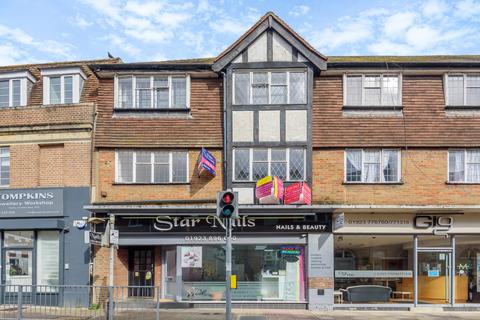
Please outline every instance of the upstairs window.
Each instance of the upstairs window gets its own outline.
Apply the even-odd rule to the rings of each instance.
[[[296,104],[305,104],[307,101],[307,89],[306,72],[302,71],[262,71],[248,72],[239,71],[234,73],[234,85],[233,102],[237,105],[261,105]]]
[[[188,152],[184,151],[142,151],[122,150],[116,152],[116,177],[115,181],[118,183],[137,183],[144,184],[167,183],[188,183]]]
[[[190,82],[188,76],[121,76],[117,78],[116,100],[116,109],[189,109],[189,90]]]
[[[9,148],[7,147],[0,147],[0,186],[4,187],[8,187],[10,183],[10,155]]]
[[[352,183],[391,183],[400,181],[400,150],[372,150],[352,149],[345,152],[345,181]]]
[[[234,151],[234,181],[256,181],[266,176],[272,175],[276,176],[285,181],[301,181],[305,180],[305,149],[301,148],[236,148]]]
[[[399,106],[402,104],[401,99],[401,75],[382,74],[372,75],[349,74],[344,76],[344,106],[366,107]]]
[[[473,106],[480,107],[480,75],[460,74],[445,74],[446,104],[449,106]]]
[[[30,94],[35,78],[27,71],[23,72],[17,72],[0,74],[0,108],[5,107],[12,107],[23,106],[27,105],[28,98]]]
[[[81,94],[86,76],[80,68],[74,67],[76,68],[46,69],[42,70],[43,80],[43,100],[45,105],[56,104],[66,104],[79,103]]]
[[[448,160],[448,178],[449,182],[458,183],[480,183],[480,149],[476,149],[470,150],[450,150]]]

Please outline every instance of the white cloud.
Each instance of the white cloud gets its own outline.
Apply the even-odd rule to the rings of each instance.
[[[28,63],[34,61],[38,61],[29,54],[29,53],[9,43],[2,43],[0,46],[0,65],[8,65],[21,64]]]
[[[211,21],[209,24],[210,28],[216,32],[221,34],[224,33],[229,33],[235,35],[240,35],[247,31],[249,27],[249,26],[238,21],[232,19],[226,18],[222,18],[216,21]]]
[[[429,0],[424,3],[422,10],[423,14],[428,17],[437,18],[441,18],[447,12],[448,8],[447,3],[443,0]]]
[[[137,56],[141,54],[141,50],[130,43],[125,39],[119,36],[114,34],[110,34],[110,35],[104,37],[100,40],[107,41],[109,44],[109,51],[112,52],[118,50],[122,51],[131,56]],[[114,49],[116,50],[111,50]]]
[[[78,15],[78,12],[73,21],[73,24],[83,29],[84,29],[92,25],[93,25],[93,23],[89,21],[88,21],[83,17],[79,14]]]
[[[137,1],[129,1],[125,6],[125,10],[126,10],[137,15],[145,17],[148,17],[154,14],[158,13],[158,11],[164,7],[164,3],[157,1],[150,1],[143,3],[141,3]]]
[[[295,17],[298,17],[307,15],[310,11],[310,7],[305,5],[295,5],[289,13],[291,15]]]
[[[384,23],[384,32],[387,37],[396,37],[400,36],[413,24],[416,17],[416,14],[412,12],[400,12],[387,17]]]
[[[471,0],[464,0],[456,2],[454,13],[459,17],[468,19],[480,15],[480,3],[479,1]]]

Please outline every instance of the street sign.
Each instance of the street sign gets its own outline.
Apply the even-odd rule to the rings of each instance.
[[[101,232],[85,231],[85,242],[90,244],[97,245],[101,245],[102,243],[102,236],[103,234]]]
[[[118,245],[119,243],[119,231],[117,230],[110,230],[110,245]]]

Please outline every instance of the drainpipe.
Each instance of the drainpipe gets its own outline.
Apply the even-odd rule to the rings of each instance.
[[[226,108],[227,100],[227,82],[226,73],[223,71],[219,72],[221,73],[223,80],[223,170],[224,168],[223,177],[223,189],[225,190],[227,187],[228,181],[227,177],[228,175],[227,152],[227,112]]]

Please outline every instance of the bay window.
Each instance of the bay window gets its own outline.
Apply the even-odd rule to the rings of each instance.
[[[445,74],[446,104],[449,106],[475,106],[480,107],[480,75],[460,74]]]
[[[455,183],[480,183],[480,149],[465,150],[464,149],[460,150],[449,150],[448,161],[448,181]]]
[[[175,75],[173,76],[120,76],[116,78],[116,91],[115,96],[116,98],[115,109],[189,109],[189,77],[184,75]]]
[[[236,148],[234,151],[234,181],[256,181],[268,175],[276,176],[285,181],[301,181],[305,180],[305,149],[301,148]]]
[[[304,104],[308,101],[306,96],[307,90],[306,72],[300,70],[298,71],[257,71],[253,72],[245,71],[236,71],[233,76],[234,85],[233,100],[235,105],[244,105],[255,104],[259,105],[278,104]]]
[[[184,151],[144,151],[120,150],[116,152],[116,177],[115,181],[118,183],[142,183],[146,184],[163,183],[188,183],[188,152]]]
[[[351,149],[345,151],[345,181],[351,183],[386,183],[399,182],[401,169],[400,162],[400,150],[373,150]]]
[[[344,77],[344,106],[351,106],[377,107],[382,106],[399,106],[402,104],[401,83],[401,75],[389,74],[374,74],[370,75],[358,74],[346,74]]]
[[[23,106],[27,105],[27,101],[33,85],[35,78],[27,71],[22,72],[13,72],[0,74],[0,108],[5,107],[12,107]]]

